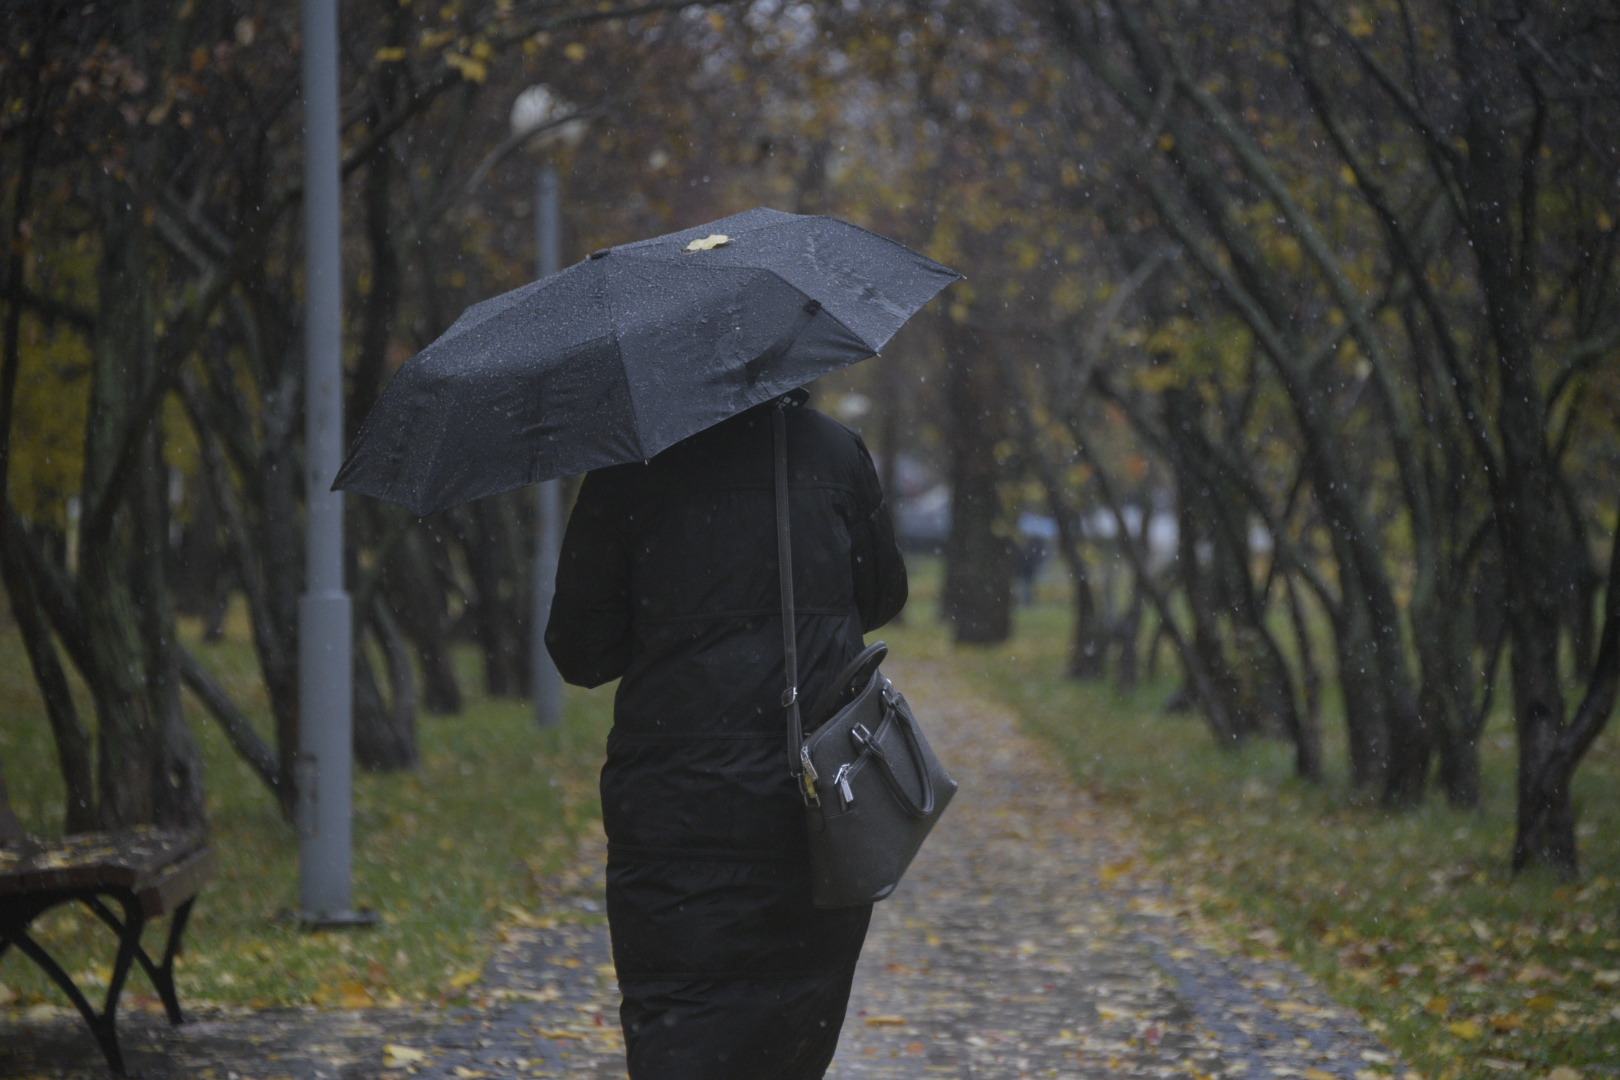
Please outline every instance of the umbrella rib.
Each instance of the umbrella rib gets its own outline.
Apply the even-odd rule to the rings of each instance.
[[[618,323],[610,316],[614,308],[608,304],[609,276],[600,269],[597,274],[597,300],[600,305],[618,363],[616,367],[624,386],[625,399],[630,416],[630,431],[634,439],[637,452],[643,463],[651,457],[647,453],[641,426],[641,411],[634,382],[630,377],[623,350]],[[607,260],[592,260],[593,265],[604,266]]]

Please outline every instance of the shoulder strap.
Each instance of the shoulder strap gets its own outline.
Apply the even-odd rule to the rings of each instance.
[[[774,447],[774,473],[776,524],[786,683],[782,703],[786,713],[787,745],[790,773],[799,781],[806,803],[819,803],[815,788],[816,774],[802,745],[803,737],[797,682],[796,615],[793,593],[786,438],[785,406],[779,402],[772,412]]]

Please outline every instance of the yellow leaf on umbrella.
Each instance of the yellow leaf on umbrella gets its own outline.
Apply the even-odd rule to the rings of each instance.
[[[724,245],[730,242],[730,237],[724,234],[710,234],[709,236],[691,241],[685,248],[685,252],[694,252],[707,251]]]

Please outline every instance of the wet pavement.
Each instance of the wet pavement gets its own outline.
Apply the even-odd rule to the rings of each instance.
[[[897,894],[878,906],[830,1080],[1014,1080],[1018,1078],[1372,1078],[1411,1075],[1353,1014],[1333,1004],[1306,976],[1284,961],[1236,950],[1173,890],[1138,872],[1144,866],[1133,825],[1123,811],[1099,805],[1065,782],[1051,754],[1019,734],[1014,715],[967,692],[943,662],[888,663],[962,789]],[[609,951],[596,894],[558,897],[551,914],[510,924],[468,1007],[209,1014],[173,1030],[151,1013],[130,1014],[120,1023],[127,1059],[148,1080],[476,1080],[481,1077],[624,1078]],[[0,1077],[105,1077],[92,1040],[75,1015],[41,1009],[25,1018],[0,1017]]]

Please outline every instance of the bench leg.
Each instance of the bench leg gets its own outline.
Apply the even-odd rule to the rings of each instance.
[[[123,1059],[117,1040],[114,1011],[110,1006],[105,1013],[98,1013],[67,973],[44,948],[39,945],[24,931],[13,931],[11,940],[22,953],[28,956],[62,989],[84,1018],[101,1048],[110,1070],[115,1076],[122,1077],[126,1075]],[[116,1001],[116,991],[110,989],[110,1001]],[[121,944],[120,957],[124,951]]]
[[[178,1025],[184,1021],[174,980],[173,965],[180,948],[183,933],[195,898],[184,901],[171,916],[165,949],[160,963],[155,968],[148,964],[148,972],[160,996],[171,1024]]]
[[[181,940],[195,897],[183,902],[172,915],[161,960],[155,963],[145,949],[139,947],[139,933],[136,937],[135,959],[146,973],[159,996],[171,1024],[178,1025],[184,1022],[173,977],[173,962],[180,949]],[[86,905],[122,938],[125,924],[96,897],[85,899]]]

